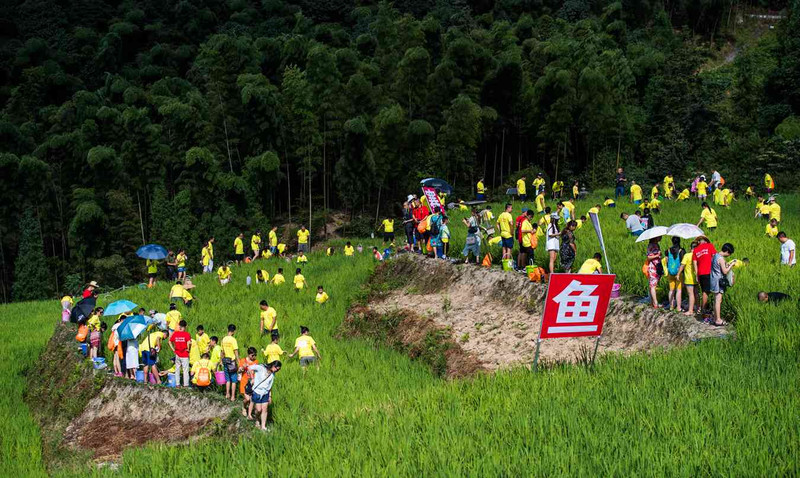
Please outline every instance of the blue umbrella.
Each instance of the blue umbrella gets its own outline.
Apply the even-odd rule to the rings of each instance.
[[[111,303],[105,308],[103,316],[117,315],[134,310],[137,306],[137,304],[127,300],[119,300]]]
[[[150,319],[140,315],[133,315],[133,316],[126,318],[119,326],[116,331],[120,340],[132,340],[136,338],[147,329]]]
[[[167,249],[161,245],[155,244],[148,244],[141,247],[137,249],[137,256],[144,259],[150,259],[159,260],[167,258],[168,253]]]
[[[421,186],[431,187],[447,195],[451,195],[454,189],[445,181],[441,179],[435,178],[428,178],[420,181]]]

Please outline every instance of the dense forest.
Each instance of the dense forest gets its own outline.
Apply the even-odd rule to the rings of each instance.
[[[46,297],[75,287],[90,275],[110,287],[138,280],[145,270],[134,249],[146,241],[184,248],[197,259],[202,240],[217,236],[221,258],[227,255],[236,232],[286,223],[309,223],[315,235],[332,210],[348,214],[351,234],[368,233],[377,215],[396,214],[401,200],[424,176],[445,177],[465,198],[481,176],[492,189],[510,182],[522,170],[543,171],[549,179],[580,180],[591,187],[607,187],[617,163],[640,181],[654,180],[670,169],[680,181],[695,171],[717,168],[734,184],[758,180],[767,166],[783,185],[796,176],[800,132],[800,14],[791,2],[722,0],[402,0],[392,3],[344,0],[195,0],[191,1],[9,0],[0,7],[0,195],[0,298],[4,301]],[[766,21],[752,15],[770,13]]]

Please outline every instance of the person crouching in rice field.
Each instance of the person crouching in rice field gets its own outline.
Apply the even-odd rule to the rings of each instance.
[[[226,264],[222,264],[224,265],[220,266],[217,272],[219,284],[223,286],[227,285],[230,281],[232,274],[230,267]]]
[[[247,371],[252,385],[251,393],[252,391],[250,406],[248,410],[248,418],[252,418],[252,412],[254,407],[260,421],[259,428],[266,431],[266,423],[268,416],[268,407],[272,403],[275,374],[281,369],[282,363],[276,360],[265,365],[257,364],[250,366]]]
[[[317,293],[315,298],[315,302],[320,305],[324,304],[329,300],[329,296],[328,295],[324,290],[322,285],[319,285],[317,289]]]
[[[292,358],[296,355],[298,355],[304,374],[309,364],[316,363],[317,369],[319,369],[319,364],[318,359],[321,359],[321,355],[318,350],[316,343],[313,338],[309,335],[309,329],[305,326],[300,327],[301,334],[295,341],[295,348],[288,358]]]
[[[214,368],[210,359],[210,354],[206,352],[202,354],[199,360],[191,367],[192,383],[198,390],[202,392],[208,389],[211,385],[211,381]]]

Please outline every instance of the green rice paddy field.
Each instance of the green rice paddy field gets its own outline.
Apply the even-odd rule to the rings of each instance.
[[[778,266],[779,242],[764,237],[764,223],[752,217],[752,203],[739,201],[729,210],[717,206],[721,226],[710,236],[715,243],[733,242],[737,258],[750,258],[750,266],[738,270],[737,282],[726,297],[725,314],[735,321],[736,339],[703,342],[689,347],[627,357],[605,356],[591,372],[580,366],[561,366],[536,375],[522,368],[450,383],[432,375],[427,367],[383,346],[362,341],[336,338],[336,330],[351,302],[363,296],[362,286],[375,266],[367,253],[353,259],[314,252],[303,272],[312,288],[322,283],[332,298],[326,307],[315,306],[312,291],[297,295],[290,285],[245,287],[245,275],[254,275],[255,264],[234,269],[233,283],[221,289],[211,276],[195,276],[197,305],[186,316],[192,330],[201,322],[212,335],[223,335],[226,324],[237,323],[240,347],[267,345],[258,335],[258,301],[265,297],[278,310],[283,349],[290,349],[300,324],[309,326],[323,356],[320,368],[303,375],[296,360],[285,362],[274,387],[274,422],[269,433],[246,434],[236,440],[213,439],[182,446],[153,445],[126,451],[119,469],[56,470],[58,475],[201,476],[423,476],[682,475],[772,476],[798,474],[800,459],[800,316],[796,299],[776,306],[757,304],[755,294],[760,290],[786,292],[800,299],[800,270]],[[22,398],[24,375],[37,373],[33,366],[61,313],[56,300],[0,306],[0,414],[4,417],[0,434],[0,459],[5,477],[47,475],[38,428]],[[644,295],[645,279],[640,270],[645,248],[628,237],[618,213],[632,209],[623,201],[617,208],[600,211],[611,265],[626,293]],[[147,308],[166,309],[169,284],[162,283],[154,289],[117,292],[112,299],[127,298]],[[664,204],[664,211],[655,218],[658,225],[698,221],[701,207],[695,202]],[[798,196],[781,196],[784,227],[791,237],[798,233]],[[599,249],[590,224],[578,231],[578,264]],[[466,232],[460,222],[463,212],[452,213],[453,245],[459,250]],[[294,266],[272,259],[257,264],[273,274],[280,265],[289,272]],[[601,198],[578,202],[579,216]],[[536,259],[544,265],[545,255],[539,250]]]

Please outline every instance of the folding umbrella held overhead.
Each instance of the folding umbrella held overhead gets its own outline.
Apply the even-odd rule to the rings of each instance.
[[[642,242],[647,241],[654,238],[663,236],[667,234],[667,227],[663,226],[657,226],[646,230],[637,238],[635,242]]]
[[[673,225],[668,228],[666,235],[679,237],[683,239],[693,239],[700,236],[704,235],[704,233],[701,228],[700,228],[694,224],[686,223],[679,223]]]
[[[155,244],[148,244],[138,248],[136,253],[139,258],[146,259],[159,260],[167,258],[168,253],[167,249],[161,245]]]
[[[75,323],[88,319],[96,305],[96,297],[91,296],[77,302],[70,312],[70,322]]]
[[[454,189],[447,182],[441,179],[435,178],[427,178],[420,181],[421,186],[433,188],[443,193],[448,195],[452,195]]]
[[[120,340],[131,340],[135,339],[146,330],[151,320],[141,315],[134,315],[127,318],[121,323],[117,329],[117,333]]]
[[[108,316],[117,315],[134,310],[138,305],[128,300],[119,300],[111,303],[104,309],[104,316]]]

